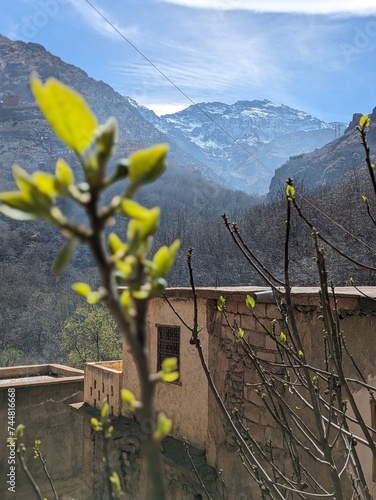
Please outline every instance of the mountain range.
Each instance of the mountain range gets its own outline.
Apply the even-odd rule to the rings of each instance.
[[[256,196],[265,195],[268,191],[275,192],[288,175],[304,180],[308,187],[334,182],[350,168],[357,164],[361,150],[353,131],[355,122],[348,127],[345,134],[340,135],[347,125],[340,123],[326,123],[302,111],[267,100],[240,101],[231,105],[217,102],[192,105],[180,112],[159,117],[150,110],[113,90],[108,84],[93,79],[80,69],[51,54],[38,44],[12,41],[0,34],[0,98],[3,102],[0,106],[0,179],[3,190],[12,187],[11,165],[17,162],[29,170],[53,168],[50,161],[65,155],[76,166],[75,160],[51,132],[34,102],[29,85],[30,72],[36,70],[43,80],[53,76],[70,85],[84,96],[102,123],[114,114],[118,121],[120,134],[117,151],[117,159],[137,149],[161,142],[170,143],[169,171],[154,192],[147,193],[150,203],[183,203],[194,198],[196,209],[210,210],[213,195],[218,201],[232,198],[230,190],[236,190]],[[253,203],[256,197],[248,198],[238,192],[236,196],[239,205]],[[185,193],[176,194],[180,185],[186,185]]]
[[[2,190],[14,189],[14,183],[11,168],[12,164],[19,164],[29,172],[39,169],[49,171],[54,170],[56,160],[60,155],[70,162],[78,180],[80,173],[80,168],[76,159],[55,136],[47,124],[34,101],[29,82],[31,72],[36,70],[42,80],[52,76],[69,85],[84,96],[102,124],[111,116],[116,116],[119,128],[119,138],[113,164],[118,158],[127,156],[133,151],[159,143],[170,143],[169,167],[163,177],[154,184],[145,188],[142,193],[142,201],[149,206],[159,205],[164,209],[190,206],[193,212],[219,213],[227,209],[226,204],[229,200],[234,204],[236,199],[240,207],[246,207],[256,201],[245,193],[235,193],[214,183],[202,174],[206,170],[204,166],[142,116],[138,109],[125,97],[116,92],[106,83],[92,79],[82,70],[61,60],[47,51],[39,44],[14,41],[0,35],[0,143],[0,184]]]
[[[346,128],[344,123],[326,123],[304,112],[264,99],[266,100],[239,101],[231,105],[217,102],[195,104],[177,113],[158,117],[151,111],[140,107],[134,101],[130,101],[140,111],[142,115],[198,161],[206,166],[204,175],[226,186],[255,194],[263,194],[267,192],[271,178],[276,168],[285,162],[290,156],[309,152],[333,140],[337,131]]]

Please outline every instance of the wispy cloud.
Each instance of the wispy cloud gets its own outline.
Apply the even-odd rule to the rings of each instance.
[[[67,0],[67,2],[74,8],[76,13],[78,13],[86,25],[89,27],[102,37],[115,40],[119,40],[120,36],[118,32],[127,37],[131,36],[135,37],[138,32],[137,26],[132,26],[124,27],[112,18],[111,14],[104,9],[96,6],[95,9],[81,0]]]
[[[287,0],[286,1],[276,0],[263,1],[257,0],[161,0],[168,3],[187,7],[204,9],[225,10],[243,10],[259,12],[280,13],[324,14],[344,14],[353,15],[376,14],[376,4],[374,0],[359,0],[355,2],[352,0],[319,0],[309,1]]]
[[[194,101],[221,99],[234,102],[236,90],[241,93],[242,97],[265,94],[265,87],[270,91],[286,83],[287,72],[283,71],[270,48],[268,37],[263,30],[256,30],[256,23],[247,22],[248,32],[241,32],[240,26],[224,16],[213,16],[203,24],[195,17],[190,21],[179,21],[179,35],[157,39],[152,37],[144,49],[159,69]],[[166,101],[166,97],[176,103],[185,102],[186,106],[190,104],[171,84],[144,61],[133,64],[128,61],[117,63],[116,72],[124,83],[124,88],[127,84],[129,89],[122,91],[145,105],[155,104],[157,95]],[[137,87],[132,87],[132,82],[137,82]]]

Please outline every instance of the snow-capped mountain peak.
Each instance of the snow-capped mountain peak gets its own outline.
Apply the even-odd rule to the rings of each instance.
[[[144,109],[140,109],[141,114],[150,121],[161,131],[176,141],[200,162],[208,165],[208,172],[215,172],[220,182],[231,187],[261,194],[266,192],[273,172],[292,155],[306,153],[331,141],[335,137],[334,124],[328,124],[303,111],[292,108],[283,104],[264,99],[265,100],[239,101],[231,105],[219,102],[205,102],[194,105],[176,113],[164,115],[160,117],[153,116]]]

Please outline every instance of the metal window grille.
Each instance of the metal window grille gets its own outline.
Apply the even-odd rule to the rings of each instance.
[[[162,363],[164,359],[172,357],[176,357],[178,361],[178,370],[180,366],[180,327],[170,326],[158,326],[158,343],[157,366],[157,371],[160,371],[162,367]]]

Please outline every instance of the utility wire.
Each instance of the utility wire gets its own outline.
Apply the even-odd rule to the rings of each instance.
[[[180,93],[194,106],[202,113],[216,126],[220,129],[237,145],[241,148],[251,157],[270,173],[275,176],[280,183],[283,188],[284,186],[284,181],[271,169],[258,158],[254,154],[219,123],[208,113],[203,109],[194,101],[170,78],[154,63],[132,42],[94,5],[88,0],[84,0],[98,15],[146,61],[166,80]],[[359,243],[375,253],[376,253],[376,249],[372,247],[335,220],[311,202],[300,193],[300,197],[313,208],[339,228]]]

